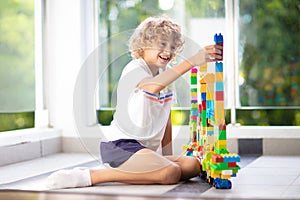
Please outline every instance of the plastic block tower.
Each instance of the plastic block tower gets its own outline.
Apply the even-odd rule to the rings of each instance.
[[[223,62],[215,62],[214,69],[208,72],[208,65],[206,64],[192,69],[190,73],[190,92],[191,96],[190,119],[189,123],[190,131],[190,139],[187,145],[184,146],[185,155],[196,157],[200,159],[202,164],[200,176],[218,189],[230,189],[232,185],[229,179],[236,176],[237,173],[240,168],[237,164],[240,160],[240,155],[230,153],[227,149],[226,127],[224,109],[224,95]],[[215,34],[214,38],[215,44],[223,45],[223,36],[220,34]]]

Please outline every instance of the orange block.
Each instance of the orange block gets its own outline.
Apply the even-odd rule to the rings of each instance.
[[[215,101],[215,110],[224,110],[224,101]]]
[[[223,76],[223,72],[216,72],[216,79],[215,77],[216,82],[223,82],[224,81]]]
[[[221,174],[221,178],[224,179],[230,179],[231,177],[231,175],[225,175]]]
[[[202,72],[207,72],[207,63],[204,64],[199,67],[199,71]]]
[[[202,92],[206,92],[207,90],[206,83],[205,85],[204,83],[200,85],[200,91]]]
[[[211,74],[208,74],[204,77],[207,83],[214,83],[215,81],[215,74],[209,73]]]

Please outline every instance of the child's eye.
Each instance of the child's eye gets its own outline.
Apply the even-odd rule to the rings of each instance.
[[[160,45],[160,47],[165,47],[166,45],[166,43],[165,42],[161,42]]]

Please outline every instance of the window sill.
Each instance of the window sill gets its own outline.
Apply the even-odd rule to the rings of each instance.
[[[49,155],[62,152],[62,151],[70,153],[86,153],[86,149],[82,148],[82,144],[78,143],[78,138],[66,137],[61,137],[61,130],[49,128],[45,128],[35,129],[28,129],[3,132],[1,133],[0,148],[0,166],[6,165],[43,157]],[[281,155],[285,154],[292,155],[300,155],[299,143],[300,141],[300,126],[239,126],[227,125],[227,145],[230,152],[238,153],[239,149],[238,142],[242,139],[263,139],[263,153],[266,155]],[[189,126],[173,126],[173,147],[174,155],[182,155],[182,146],[188,142],[189,138]],[[89,147],[94,146],[95,151],[98,151],[99,140],[99,136],[92,136],[89,138]],[[284,146],[290,148],[285,148],[285,152],[277,148],[277,145]],[[109,126],[102,126],[102,131],[110,131]]]
[[[300,126],[244,126],[234,125],[228,124],[230,125],[227,125],[228,138],[235,138],[239,139],[246,138],[250,139],[253,138],[271,138],[276,139],[280,138],[293,139],[300,139]]]
[[[259,138],[299,138],[300,140],[300,126],[241,126],[228,124],[226,128],[227,128],[227,138],[230,139]],[[188,138],[189,136],[189,127],[190,126],[187,125],[183,126],[173,126],[173,138]]]
[[[243,148],[251,149],[257,147],[250,145],[256,141],[261,141],[261,147],[263,155],[295,155],[300,156],[300,126],[236,126],[229,124],[227,127],[227,146],[228,150],[232,153],[241,153]],[[186,144],[189,140],[189,126],[173,126],[173,150],[175,155],[179,155],[182,154],[182,145]],[[242,147],[245,142],[249,144],[247,147]],[[283,147],[285,148],[278,148]]]
[[[11,131],[4,132],[0,133],[1,140],[0,141],[0,166],[6,165],[33,159],[56,153],[61,152],[62,148],[61,137],[61,131],[56,129],[46,128],[37,129],[36,127],[31,129],[27,129]]]

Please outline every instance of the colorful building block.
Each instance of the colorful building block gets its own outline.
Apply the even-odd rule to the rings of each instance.
[[[195,156],[201,160],[201,172],[200,176],[216,187],[222,189],[231,189],[230,177],[235,177],[240,168],[237,164],[240,160],[240,155],[230,153],[227,149],[227,143],[226,128],[224,106],[224,91],[223,62],[216,62],[215,64],[214,73],[208,73],[208,67],[206,64],[199,67],[199,71],[197,68],[193,68],[190,75],[191,93],[190,124],[190,141],[184,147],[186,155],[191,156]],[[219,45],[223,45],[223,36],[217,33],[214,37],[214,41]]]

